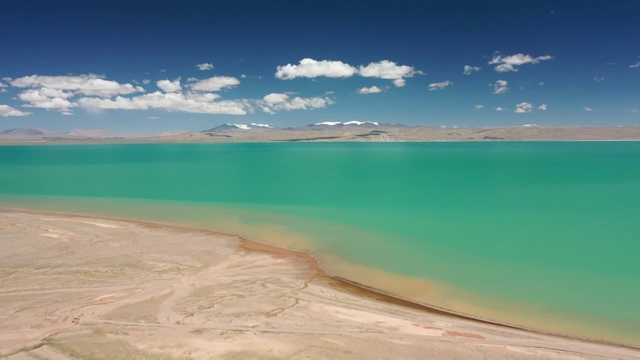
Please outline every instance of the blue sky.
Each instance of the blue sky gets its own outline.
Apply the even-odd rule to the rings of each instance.
[[[54,130],[93,128],[139,133],[150,133],[180,129],[204,129],[223,123],[267,123],[282,127],[326,121],[371,121],[439,126],[505,126],[535,123],[541,125],[640,125],[640,2],[631,0],[605,1],[397,1],[382,3],[367,1],[207,1],[138,1],[134,2],[40,1],[4,1],[0,14],[0,129],[15,127],[41,127]]]

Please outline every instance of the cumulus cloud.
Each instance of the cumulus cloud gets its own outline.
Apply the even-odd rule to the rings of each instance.
[[[69,109],[77,105],[67,99],[74,95],[72,92],[46,88],[42,88],[40,89],[29,89],[23,91],[18,94],[18,99],[29,103],[23,106],[26,107],[41,108],[51,110],[56,110],[62,112],[70,112]]]
[[[516,105],[515,113],[529,113],[531,112],[533,108],[532,104],[525,102],[523,102]]]
[[[132,110],[163,109],[169,111],[180,111],[192,113],[215,114],[242,115],[246,114],[245,108],[247,105],[244,101],[238,100],[230,100],[218,101],[221,95],[208,93],[165,93],[157,91],[152,93],[142,95],[130,98],[119,96],[114,99],[108,99],[93,97],[85,97],[78,100],[78,105],[91,109],[117,109]]]
[[[237,78],[233,77],[225,76],[216,76],[207,79],[198,81],[194,83],[188,85],[192,90],[199,91],[218,91],[225,88],[229,88],[234,87],[240,84],[240,82]]]
[[[529,55],[522,54],[518,54],[506,56],[503,56],[497,53],[493,57],[489,64],[495,65],[495,71],[500,72],[517,72],[518,70],[517,66],[528,64],[536,64],[540,62],[553,59],[553,57],[549,55],[540,56],[535,58]]]
[[[18,78],[11,81],[10,84],[15,87],[28,88],[45,88],[49,89],[70,91],[75,93],[89,96],[110,97],[118,95],[122,95],[145,91],[142,87],[129,84],[121,84],[115,81],[109,80],[105,80],[104,77],[92,74],[87,75],[67,76],[45,76],[35,75]]]
[[[475,109],[479,109],[478,110],[484,109],[484,105],[480,104],[476,105],[475,104]]]
[[[453,85],[453,82],[452,82],[448,80],[447,81],[429,84],[429,91],[441,90],[449,86]]]
[[[358,70],[359,75],[366,77],[372,77],[384,79],[393,80],[393,84],[397,87],[403,87],[406,83],[405,78],[414,76],[420,72],[415,70],[415,68],[407,65],[397,65],[395,62],[387,60],[383,60],[379,62],[372,62],[366,66],[360,66]]]
[[[495,107],[494,109],[499,112],[505,111],[508,109],[501,107]]]
[[[629,65],[629,68],[640,68],[640,61],[636,62],[635,64]]]
[[[357,72],[356,68],[348,64],[338,61],[325,60],[319,61],[308,58],[300,60],[299,65],[289,64],[282,66],[278,66],[275,77],[282,80],[291,80],[299,77],[310,78],[320,77],[321,76],[333,78],[344,78],[353,76]]]
[[[279,111],[302,110],[311,110],[320,108],[324,108],[328,105],[334,104],[334,100],[328,97],[322,98],[323,97],[304,98],[298,97],[290,98],[289,94],[279,93],[272,93],[267,95],[260,101],[258,103],[263,111],[270,114],[274,114]]]
[[[464,67],[463,74],[465,75],[469,75],[473,73],[473,72],[477,72],[481,70],[481,68],[477,66],[475,66],[465,65]]]
[[[214,65],[211,63],[203,63],[201,64],[197,64],[196,66],[199,70],[204,71],[210,70],[214,68]]]
[[[173,81],[167,80],[161,80],[157,82],[157,86],[162,90],[169,93],[172,92],[177,92],[182,90],[182,88],[180,84],[180,79],[177,79]]]
[[[547,104],[542,104],[537,108],[542,111],[546,111],[548,108]]]
[[[27,116],[32,114],[28,112],[24,112],[7,105],[0,105],[0,116],[5,117],[12,117]]]
[[[584,107],[584,110],[588,112],[592,112],[594,110],[590,107]]]
[[[492,85],[494,88],[493,94],[502,94],[507,92],[509,88],[508,87],[508,81],[504,80],[498,80],[493,84]]]
[[[401,87],[406,85],[405,78],[412,77],[420,73],[413,67],[405,65],[399,65],[392,61],[384,60],[377,62],[372,62],[367,65],[361,65],[357,68],[341,61],[325,60],[318,61],[310,58],[304,58],[297,65],[289,64],[282,66],[278,66],[275,77],[284,80],[291,80],[299,77],[310,78],[322,77],[339,78],[347,78],[356,75],[392,80],[393,84],[397,87]]]
[[[370,87],[364,87],[357,90],[357,93],[360,94],[369,94],[380,93],[385,89],[376,86],[372,86]]]

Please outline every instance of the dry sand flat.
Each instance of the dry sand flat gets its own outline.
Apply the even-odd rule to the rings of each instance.
[[[78,216],[0,210],[0,357],[12,359],[74,359],[99,358],[136,359],[244,359],[248,358],[359,359],[393,358],[482,359],[640,359],[638,350],[533,333],[377,300],[352,291],[315,269],[313,261],[304,255],[283,251],[272,251],[267,247],[222,234],[126,221]]]

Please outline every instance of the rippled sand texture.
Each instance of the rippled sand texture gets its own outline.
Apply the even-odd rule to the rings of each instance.
[[[484,323],[377,300],[323,275],[304,254],[272,250],[229,235],[125,221],[53,214],[0,211],[0,357],[15,359],[145,358],[154,359],[191,358],[363,358],[449,358],[472,359],[495,358],[526,359],[554,358],[563,359],[631,359],[640,357],[637,350],[543,335]]]

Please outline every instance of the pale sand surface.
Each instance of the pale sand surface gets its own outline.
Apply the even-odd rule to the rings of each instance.
[[[277,250],[224,234],[128,221],[56,214],[0,210],[0,358],[19,359],[82,359],[105,358],[130,359],[246,359],[257,358],[330,359],[341,358],[358,359],[417,358],[452,359],[640,359],[640,350],[546,335],[480,322],[390,301],[380,301],[323,274],[312,259],[304,254]]]

